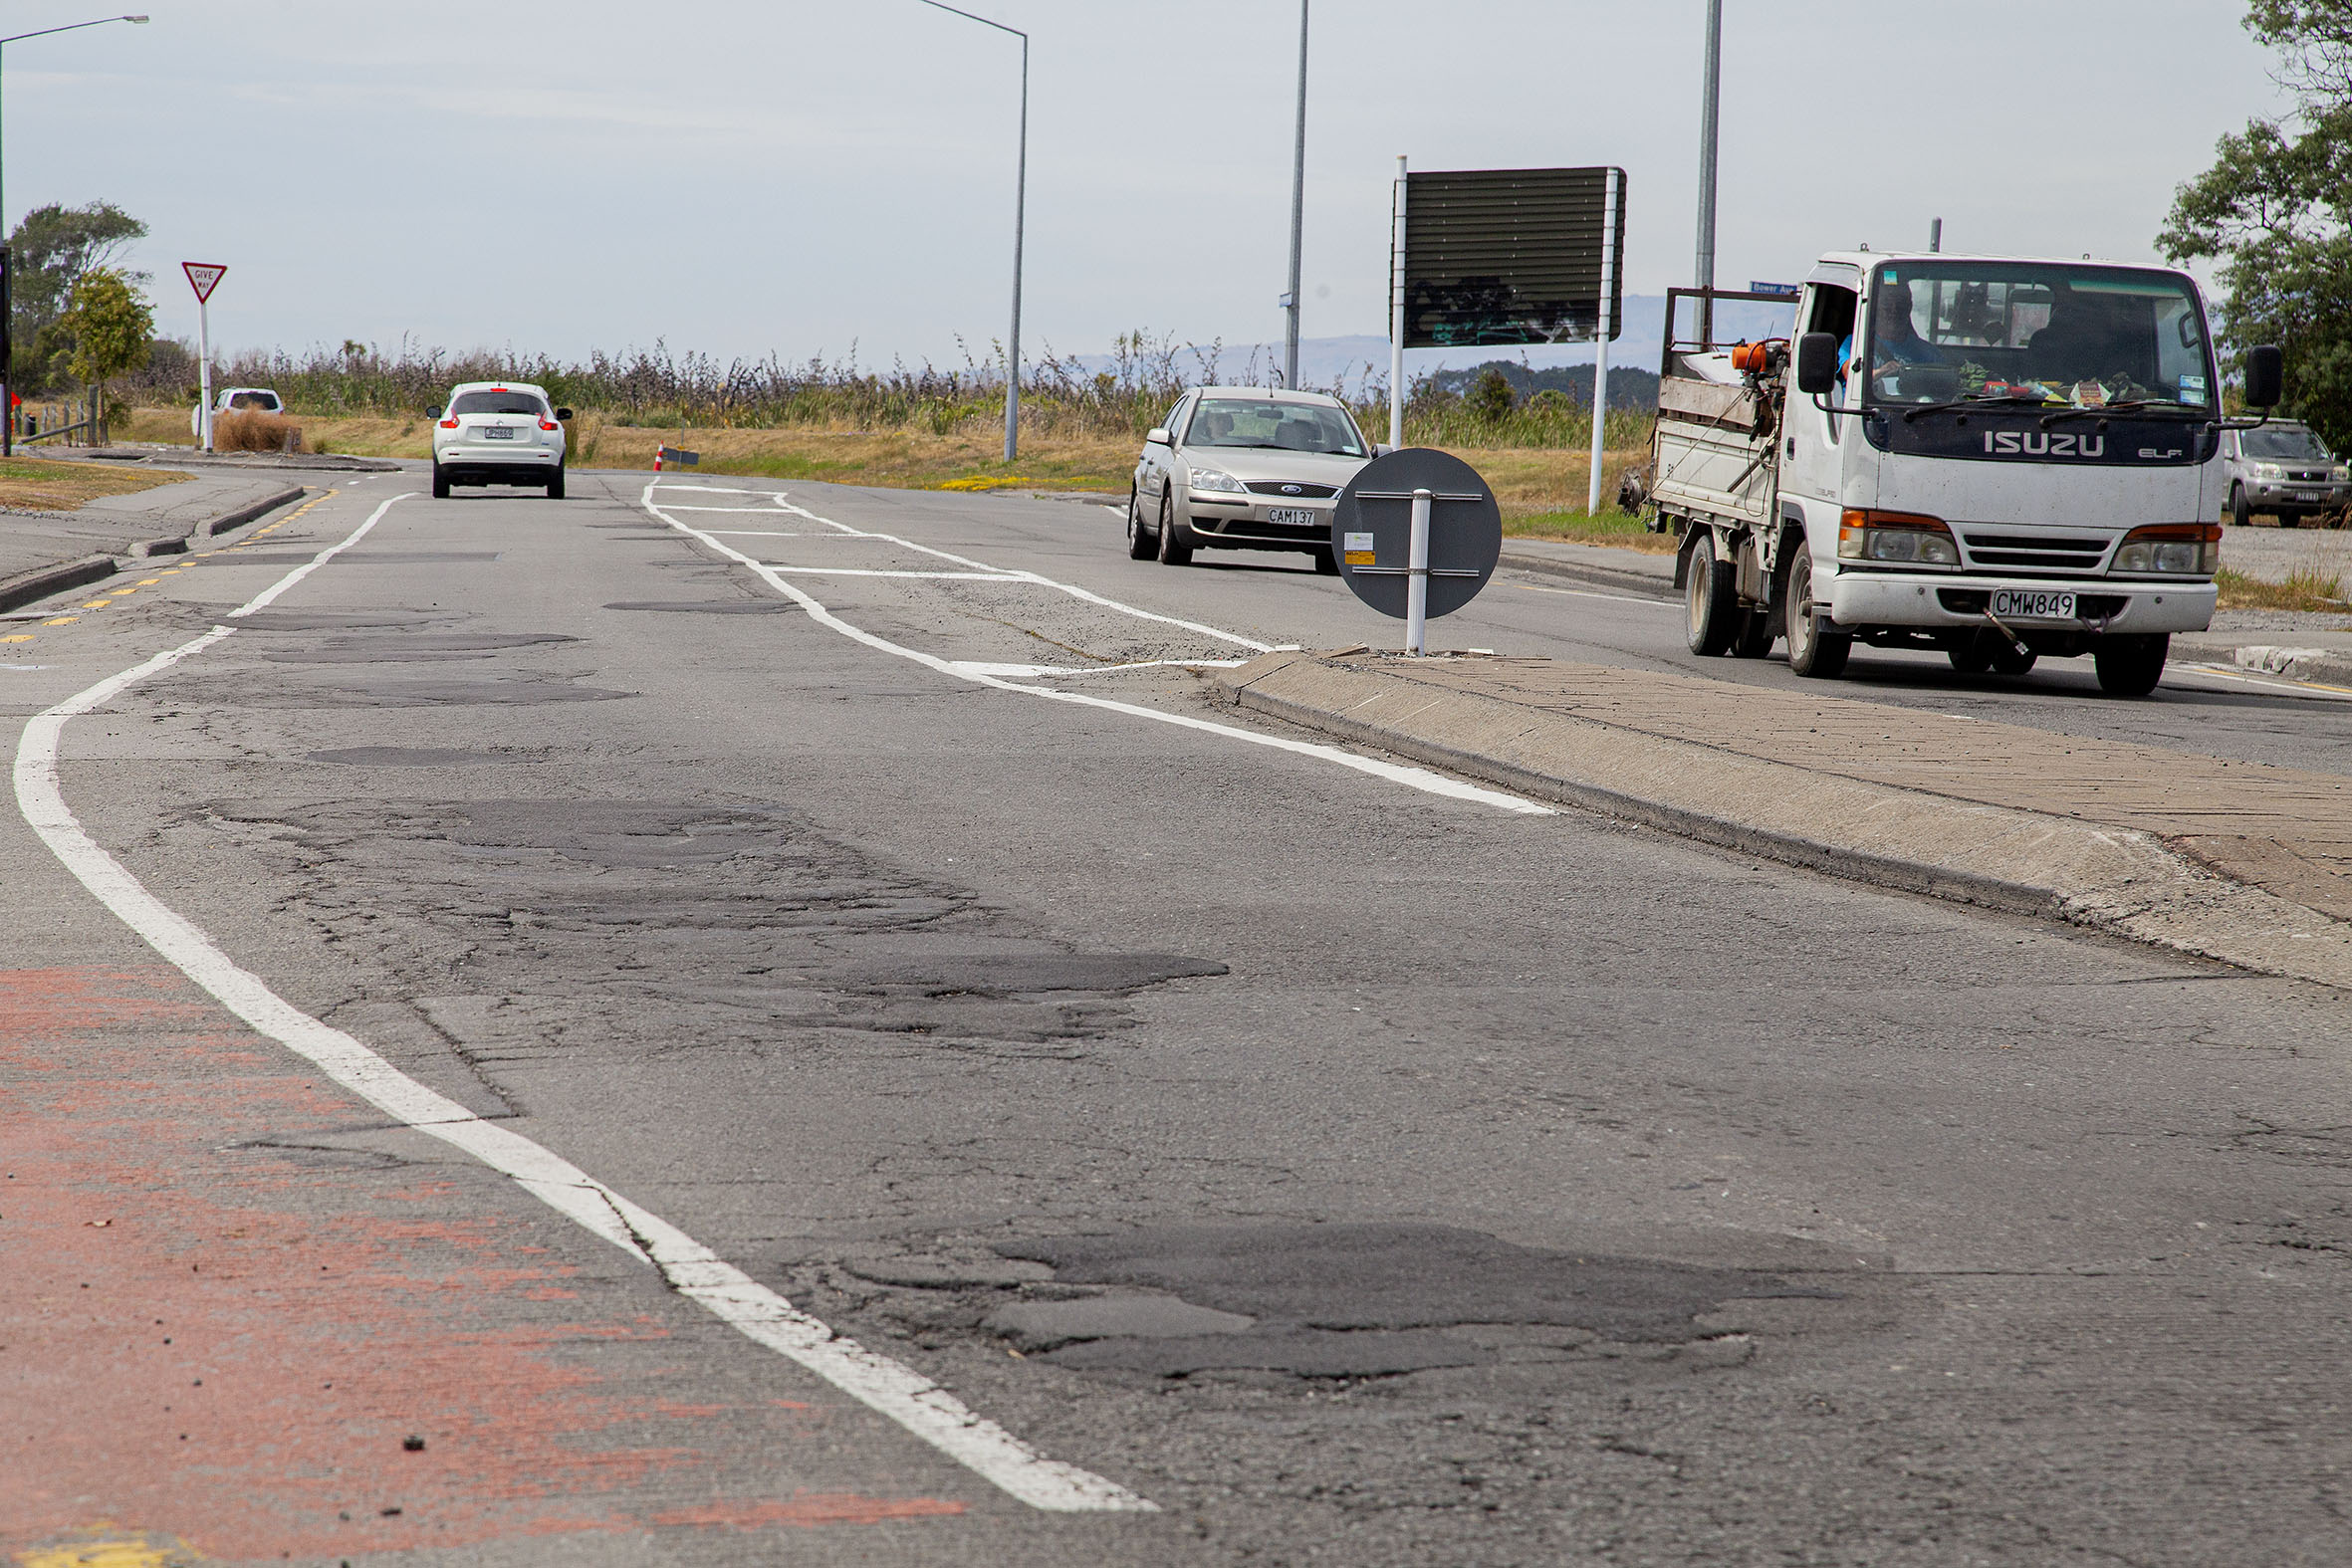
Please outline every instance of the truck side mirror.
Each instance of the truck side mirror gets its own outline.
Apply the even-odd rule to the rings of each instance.
[[[1824,395],[1834,388],[1838,379],[1837,338],[1829,333],[1806,333],[1798,339],[1796,359],[1797,386],[1800,393],[1810,396]]]
[[[427,405],[425,412],[428,419],[438,420],[442,413],[442,404]]]
[[[2283,364],[2281,351],[2277,346],[2265,344],[2251,347],[2246,351],[2244,371],[2244,399],[2247,406],[2260,409],[2269,409],[2278,405],[2282,395]]]

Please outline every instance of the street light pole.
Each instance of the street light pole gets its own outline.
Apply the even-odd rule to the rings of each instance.
[[[1298,383],[1302,233],[1303,163],[1306,126],[1308,0],[1300,0],[1300,16],[1291,238],[1288,293],[1285,298],[1287,314],[1284,384],[1287,389],[1295,389]]]
[[[1021,40],[1020,119],[1011,321],[1006,364],[1007,374],[1004,459],[1009,464],[1017,458],[1018,441],[1020,336],[1024,256],[1027,122],[1029,100],[1029,36],[1026,32],[934,0],[919,2],[1015,36]]]
[[[0,357],[0,455],[12,455],[15,418],[13,402],[13,332],[0,328],[0,342],[7,345],[7,354]],[[4,45],[29,39],[118,22],[143,25],[150,20],[146,14],[115,16],[27,32],[0,38],[0,62],[4,62]],[[0,153],[0,241],[4,241],[7,232],[4,181],[4,153]],[[13,300],[4,298],[6,291],[0,291],[0,309],[13,311]],[[0,114],[0,147],[4,147],[4,114]],[[0,79],[4,79],[4,70],[0,70]]]
[[[1717,190],[1719,131],[1722,0],[1708,0],[1701,129],[1699,209],[1697,231],[1696,286],[1709,291],[1715,287]],[[1712,343],[1713,301],[1703,297],[1700,302],[1701,341]]]

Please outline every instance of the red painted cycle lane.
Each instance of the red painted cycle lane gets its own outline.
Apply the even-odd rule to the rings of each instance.
[[[964,1503],[927,1494],[939,1471],[912,1457],[902,1474],[844,1429],[864,1413],[747,1348],[737,1335],[662,1291],[654,1275],[412,1132],[381,1130],[372,1111],[298,1069],[167,967],[0,970],[0,1554],[25,1552],[104,1522],[174,1537],[218,1560],[305,1558],[587,1532],[673,1529],[952,1529]]]

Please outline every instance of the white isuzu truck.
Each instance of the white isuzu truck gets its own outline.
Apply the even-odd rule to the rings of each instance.
[[[1671,290],[1650,485],[1654,528],[1680,535],[1676,584],[1687,593],[1689,646],[1697,655],[1763,657],[1785,635],[1791,668],[1808,677],[1840,675],[1853,645],[1943,650],[1962,672],[2023,674],[2041,657],[2091,656],[2105,692],[2143,696],[2158,684],[2173,632],[2206,629],[2214,608],[2227,480],[2219,456],[2226,419],[2204,302],[2195,281],[2176,270],[2103,263],[1859,252],[1823,255],[1797,295],[1794,337],[1725,345],[1710,340],[1715,302],[1787,300],[1737,291]],[[2244,402],[2265,412],[2279,397],[2279,352],[2260,346],[2246,355]],[[1677,337],[1685,307],[1698,306],[1698,336]]]

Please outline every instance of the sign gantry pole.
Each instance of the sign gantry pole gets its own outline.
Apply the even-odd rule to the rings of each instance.
[[[1393,204],[1391,302],[1392,346],[1389,385],[1390,412],[1388,444],[1393,450],[1403,446],[1403,396],[1405,318],[1407,156],[1398,154]]]
[[[225,273],[225,265],[184,262],[183,270],[199,302],[200,404],[197,435],[200,449],[208,454],[213,451],[213,396],[211,386],[212,365],[209,347],[208,317],[208,299]]]
[[[1618,212],[1623,190],[1623,171],[1611,166],[1604,180],[1604,224],[1602,236],[1602,268],[1599,315],[1595,329],[1595,372],[1587,516],[1598,517],[1603,490],[1604,430],[1607,401],[1608,347],[1615,322],[1617,252],[1621,247]]]

